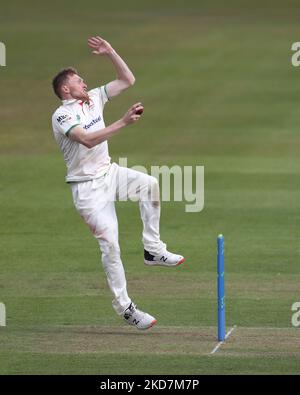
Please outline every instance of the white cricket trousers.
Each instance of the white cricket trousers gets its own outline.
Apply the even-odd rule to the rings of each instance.
[[[156,178],[137,171],[119,166],[115,163],[112,163],[107,173],[102,177],[88,181],[71,183],[72,193],[75,206],[80,215],[89,227],[99,243],[102,254],[102,259],[103,267],[107,277],[107,281],[114,298],[112,304],[117,314],[122,315],[131,302],[127,292],[126,278],[120,255],[120,249],[118,239],[118,222],[115,209],[115,201],[135,200],[139,202],[140,212],[143,225],[142,241],[145,249],[154,255],[162,253],[166,249],[166,245],[160,240],[159,227],[160,212],[159,193],[159,185]],[[139,251],[143,260],[143,251]]]

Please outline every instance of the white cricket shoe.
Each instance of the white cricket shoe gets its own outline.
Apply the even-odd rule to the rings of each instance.
[[[123,316],[125,321],[130,325],[134,326],[139,329],[141,330],[145,330],[150,328],[157,323],[157,320],[153,317],[147,313],[141,311],[141,310],[137,309],[137,306],[132,303],[130,305],[125,311]]]
[[[158,266],[175,267],[179,265],[184,262],[184,257],[180,255],[174,254],[170,252],[166,251],[163,253],[159,255],[151,255],[148,251],[144,250],[144,262],[146,265],[153,266]]]

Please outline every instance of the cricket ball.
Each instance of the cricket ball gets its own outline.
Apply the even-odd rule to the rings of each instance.
[[[141,115],[144,111],[144,109],[142,108],[136,111],[137,116],[138,115]]]

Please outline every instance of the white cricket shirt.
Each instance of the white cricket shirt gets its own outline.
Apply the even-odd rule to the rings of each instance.
[[[72,140],[67,136],[74,126],[80,125],[89,133],[105,128],[103,113],[104,106],[108,99],[105,86],[100,86],[102,87],[93,89],[88,92],[90,99],[89,103],[74,99],[62,101],[62,105],[55,111],[52,117],[52,125],[55,138],[63,153],[67,168],[66,182],[76,182],[85,181],[100,177],[106,173],[110,167],[111,159],[109,155],[107,141],[99,144],[92,148],[88,148],[77,142]]]

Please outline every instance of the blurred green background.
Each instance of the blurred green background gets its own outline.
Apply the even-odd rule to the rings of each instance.
[[[69,374],[128,374],[299,373],[299,329],[291,327],[291,305],[299,299],[300,142],[299,137],[299,68],[291,66],[291,44],[300,40],[299,22],[300,10],[297,1],[145,1],[63,1],[31,1],[9,1],[0,7],[0,41],[5,43],[7,51],[6,67],[0,67],[1,117],[0,150],[0,299],[7,307],[7,328],[0,328],[0,374],[54,373]],[[201,213],[185,213],[185,202],[162,202],[161,235],[171,251],[177,251],[186,257],[185,264],[175,270],[144,268],[138,207],[135,203],[118,203],[118,211],[122,257],[127,275],[129,293],[141,309],[148,311],[158,319],[158,326],[144,336],[125,326],[111,309],[111,297],[101,265],[98,245],[74,209],[69,188],[64,182],[65,164],[51,131],[51,115],[59,104],[51,89],[51,78],[64,66],[75,66],[91,88],[115,79],[115,72],[108,59],[92,55],[86,44],[89,35],[100,35],[110,42],[134,72],[137,84],[105,106],[105,124],[115,121],[136,101],[143,101],[145,112],[140,122],[125,129],[109,142],[112,160],[128,157],[128,165],[205,166],[205,206]],[[223,232],[226,242],[227,326],[238,325],[235,333],[214,358],[208,355],[216,343],[216,236]],[[78,332],[82,334],[75,345],[69,342]]]

